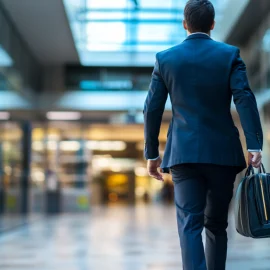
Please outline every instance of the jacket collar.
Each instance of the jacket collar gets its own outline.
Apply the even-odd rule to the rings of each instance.
[[[186,40],[193,39],[202,39],[200,38],[207,39],[211,39],[211,38],[208,34],[199,32],[195,33],[193,33],[188,36],[187,36]]]

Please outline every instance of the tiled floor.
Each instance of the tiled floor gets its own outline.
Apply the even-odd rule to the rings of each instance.
[[[6,233],[8,231],[13,230],[22,226],[26,224],[31,222],[31,223],[42,218],[42,216],[40,215],[33,215],[27,216],[10,214],[8,215],[4,214],[6,215],[0,216],[0,234]]]
[[[7,270],[63,270],[182,270],[174,206],[141,206],[134,207],[94,207],[89,214],[65,215],[47,218],[35,222],[18,230],[6,233],[0,237],[0,270]],[[227,270],[270,270],[270,240],[256,240],[245,238],[235,233],[232,223],[229,229],[230,239]]]

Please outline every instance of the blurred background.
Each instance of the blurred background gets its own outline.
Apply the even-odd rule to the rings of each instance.
[[[92,269],[96,270],[125,269],[133,270],[142,269],[167,270],[180,269],[181,262],[176,223],[172,182],[170,176],[166,174],[164,184],[147,176],[146,165],[143,155],[144,142],[143,131],[143,104],[146,97],[156,53],[179,43],[185,39],[186,34],[182,27],[184,0],[0,0],[0,215],[0,246],[0,269],[55,269],[62,267],[66,269]],[[239,46],[247,67],[250,83],[257,98],[265,136],[263,159],[266,170],[270,170],[269,150],[270,134],[270,0],[213,0],[216,10],[216,28],[212,35],[214,39]],[[228,269],[270,269],[269,240],[248,240],[235,233],[233,219],[229,228],[231,248],[229,252]],[[171,107],[168,99],[160,134],[161,156],[165,146],[168,126],[171,119]],[[245,140],[236,111],[232,104],[232,114],[240,130],[242,143],[245,150]],[[237,182],[242,178],[240,173]]]

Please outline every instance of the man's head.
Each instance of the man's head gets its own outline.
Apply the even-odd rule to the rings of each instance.
[[[184,11],[184,19],[183,23],[184,27],[189,33],[202,32],[206,33],[210,33],[210,31],[214,29],[215,21],[214,22],[215,16],[215,10],[212,4],[209,0],[189,0],[186,5]]]

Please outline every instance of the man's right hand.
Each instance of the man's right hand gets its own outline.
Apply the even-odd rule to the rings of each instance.
[[[262,156],[261,152],[249,152],[248,155],[248,164],[251,165],[256,168],[259,168],[262,162]]]
[[[158,172],[158,168],[159,168],[162,162],[161,158],[159,157],[158,159],[154,160],[148,160],[147,162],[147,166],[148,174],[152,177],[160,181],[161,181],[165,182],[164,181],[162,174]]]

